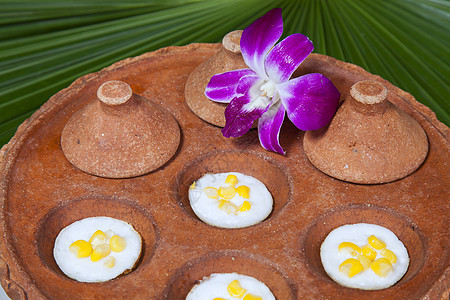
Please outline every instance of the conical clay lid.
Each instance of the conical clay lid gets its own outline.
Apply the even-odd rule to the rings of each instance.
[[[206,86],[213,75],[239,69],[248,68],[243,59],[240,50],[240,40],[242,32],[241,30],[229,32],[223,39],[221,49],[207,61],[197,67],[190,75],[187,81],[185,89],[185,94],[186,102],[190,109],[200,118],[207,122],[221,127],[225,127],[225,109],[228,104],[215,102],[207,98],[204,94]]]
[[[418,168],[426,158],[428,151],[428,140],[425,132],[417,121],[390,102],[387,89],[381,84],[375,81],[362,81],[353,85],[349,95],[338,110],[329,126],[315,131],[309,131],[305,133],[304,142],[304,151],[311,163],[324,173],[341,180],[357,183],[368,184],[385,183],[405,177]]]
[[[138,176],[155,170],[166,163],[175,154],[180,142],[180,132],[178,124],[172,115],[161,107],[138,95],[133,94],[129,85],[121,81],[109,81],[100,86],[97,92],[98,100],[92,102],[73,115],[64,128],[61,138],[61,146],[65,156],[72,164],[86,173],[109,178],[124,178]]]

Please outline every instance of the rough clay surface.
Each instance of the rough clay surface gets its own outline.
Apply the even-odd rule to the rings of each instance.
[[[173,116],[160,106],[139,95],[132,95],[129,86],[123,83],[121,86],[113,85],[108,82],[101,86],[96,94],[91,95],[91,101],[77,112],[68,122],[64,128],[61,138],[61,146],[65,156],[73,165],[87,173],[108,178],[126,178],[141,175],[155,170],[165,164],[175,154],[180,142],[180,132],[179,127]],[[95,97],[97,93],[99,100]]]
[[[186,102],[190,109],[200,118],[209,123],[217,126],[224,127],[226,122],[224,113],[227,104],[215,102],[207,98],[204,94],[205,89],[209,81],[213,75],[239,69],[248,68],[244,61],[240,52],[240,46],[239,46],[241,31],[234,31],[227,34],[224,38],[220,49],[210,58],[197,67],[190,75],[186,83],[185,94]]]
[[[389,182],[405,177],[417,169],[424,161],[428,152],[428,142],[426,134],[418,122],[410,116],[392,104],[386,90],[380,83],[373,81],[361,81],[352,86],[350,92],[329,125],[316,131],[305,132],[304,145],[305,153],[309,160],[319,169],[330,176],[346,181],[365,184],[372,184]]]
[[[364,79],[381,81],[393,97],[392,102],[418,121],[427,133],[430,149],[426,160],[415,172],[404,178],[387,184],[371,185],[354,184],[334,179],[321,172],[310,163],[303,151],[303,133],[287,122],[282,126],[280,139],[287,152],[286,157],[266,151],[259,145],[256,129],[237,139],[224,139],[218,127],[210,125],[194,115],[185,102],[184,87],[190,73],[219,50],[220,45],[206,44],[194,44],[183,47],[171,47],[119,62],[99,72],[84,76],[56,95],[20,127],[16,135],[0,152],[0,283],[13,299],[101,299],[183,299],[196,281],[212,273],[223,272],[236,272],[255,277],[265,283],[278,299],[437,299],[448,295],[447,267],[449,263],[448,200],[449,185],[448,170],[448,128],[437,121],[433,113],[405,92],[356,66],[324,56],[312,55],[302,64],[296,75],[314,72],[324,73],[335,83],[345,98],[354,83]],[[181,144],[172,159],[160,168],[146,175],[127,179],[110,179],[93,176],[81,171],[68,162],[61,149],[60,140],[64,126],[74,114],[89,103],[100,85],[107,80],[121,80],[130,84],[133,91],[164,107],[178,121],[181,131]],[[343,288],[327,277],[320,263],[319,250],[321,242],[331,230],[343,224],[360,222],[377,224],[392,230],[407,247],[411,260],[409,270],[399,283],[389,289],[369,292]],[[51,253],[55,236],[62,228],[76,220],[95,215],[109,216],[129,222],[143,237],[144,252],[134,271],[112,281],[96,284],[82,284],[67,278],[57,267]],[[267,220],[256,226],[233,230],[214,228],[203,223],[195,217],[188,205],[187,190],[190,184],[205,172],[237,171],[256,177],[266,185],[274,198],[274,210]]]

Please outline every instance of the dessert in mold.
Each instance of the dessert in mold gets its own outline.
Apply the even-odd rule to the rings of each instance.
[[[356,224],[344,225],[337,228],[330,232],[323,242],[320,249],[320,255],[323,266],[326,272],[333,280],[342,285],[347,287],[368,290],[376,290],[388,288],[393,285],[402,278],[408,269],[409,261],[408,251],[403,244],[392,231],[378,225],[362,223]]]
[[[214,273],[209,276],[204,278],[197,284],[193,287],[187,296],[185,300],[224,300],[228,299],[245,300],[275,300],[274,296],[268,287],[262,282],[252,277],[235,273]]]
[[[213,226],[228,228],[240,228],[254,225],[266,219],[272,210],[273,204],[272,195],[261,181],[253,177],[235,172],[226,173],[207,174],[192,183],[189,189],[189,198],[191,206],[196,215],[203,221]]]
[[[60,269],[69,277],[81,282],[101,282],[111,280],[122,274],[130,272],[136,264],[141,254],[142,243],[140,235],[134,229],[130,224],[120,220],[108,217],[90,217],[75,222],[61,230],[56,239],[53,252],[55,260]]]

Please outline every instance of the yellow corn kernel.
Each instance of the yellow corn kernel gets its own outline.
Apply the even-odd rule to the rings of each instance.
[[[220,187],[218,191],[219,196],[223,198],[228,200],[233,198],[236,194],[236,189],[232,186],[229,186],[225,187]]]
[[[190,186],[189,188],[191,189],[195,189],[196,187],[196,182],[194,181]]]
[[[91,254],[92,250],[92,248],[91,244],[86,241],[82,240],[78,240],[74,242],[69,246],[69,251],[74,254],[77,258],[82,258],[87,257]]]
[[[232,203],[230,201],[221,199],[220,201],[219,199],[219,203],[218,207],[222,210],[226,212],[227,214],[232,215],[230,214],[237,215],[238,211],[238,207]]]
[[[236,192],[242,197],[246,199],[249,199],[250,197],[250,188],[247,186],[244,185],[240,186],[236,188]]]
[[[117,235],[113,235],[115,236],[112,236],[109,242],[111,250],[114,252],[120,252],[124,250],[127,244],[125,238]]]
[[[96,246],[93,251],[90,257],[91,261],[95,262],[109,255],[111,251],[111,249],[109,245],[107,244],[101,244],[97,246]]]
[[[363,267],[364,270],[368,269],[370,266],[372,262],[372,260],[371,260],[366,256],[362,255],[358,255],[357,258],[361,263]]]
[[[376,256],[377,256],[377,252],[369,245],[364,245],[366,246],[361,247],[361,253],[372,261],[375,260]]]
[[[226,177],[225,182],[226,183],[234,187],[235,187],[238,182],[238,178],[234,175],[231,174]]]
[[[108,242],[106,236],[104,232],[100,230],[96,230],[89,240],[89,242],[92,246],[94,249],[97,245],[102,244]]]
[[[103,264],[104,266],[109,268],[113,268],[115,265],[116,260],[115,257],[111,256],[110,256],[106,258]]]
[[[397,258],[394,252],[390,250],[385,248],[380,251],[381,256],[382,256],[390,261],[391,265],[393,263],[396,263],[397,259]]]
[[[347,252],[351,255],[355,257],[361,253],[361,248],[355,244],[350,242],[342,242],[338,247],[338,251],[343,251]]]
[[[227,289],[230,296],[236,298],[240,298],[246,293],[246,289],[243,288],[238,280],[234,280],[228,285]]]
[[[374,249],[379,250],[380,250],[386,247],[386,245],[383,241],[378,239],[378,238],[373,235],[371,235],[370,237],[369,235],[368,241],[369,245],[371,245]]]
[[[207,196],[208,197],[212,199],[217,199],[219,195],[217,189],[213,187],[207,187],[203,190]]]
[[[241,206],[240,205],[239,211],[247,211],[251,209],[251,203],[247,201],[244,201]]]
[[[218,297],[217,297],[212,300],[226,300],[226,299]]]
[[[376,260],[370,265],[370,267],[378,276],[385,277],[394,269],[388,259],[384,258],[380,258]]]
[[[244,300],[263,300],[263,298],[259,296],[254,295],[249,293],[248,295],[247,293],[243,299]]]
[[[354,258],[350,258],[346,260],[339,266],[339,271],[343,273],[349,277],[352,277],[361,272],[364,270],[362,263],[358,260]]]

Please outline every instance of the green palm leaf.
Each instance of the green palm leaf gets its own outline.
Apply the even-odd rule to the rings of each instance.
[[[430,0],[286,0],[282,1],[270,0],[155,0],[151,1],[135,0],[127,2],[114,0],[76,0],[66,1],[44,0],[40,2],[19,0],[13,1],[0,1],[0,146],[9,141],[18,126],[51,96],[82,75],[99,70],[119,60],[171,45],[182,45],[194,42],[219,42],[227,32],[237,29],[243,29],[271,8],[282,7],[285,26],[284,36],[297,32],[305,34],[314,42],[316,53],[324,54],[359,65],[372,73],[379,75],[412,94],[419,101],[430,107],[445,124],[450,125],[448,91],[450,74],[448,50],[450,46],[449,35],[450,5],[448,1]]]

